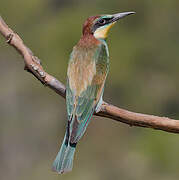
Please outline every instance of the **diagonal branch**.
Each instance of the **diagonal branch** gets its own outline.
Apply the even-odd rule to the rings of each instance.
[[[20,37],[10,29],[1,17],[0,18],[0,32],[5,38],[7,43],[12,46],[22,55],[24,59],[25,67],[24,69],[31,73],[43,84],[47,86],[53,90],[58,94],[64,98],[65,98],[65,87],[62,83],[52,76],[45,72],[43,68],[40,63],[40,61],[37,57],[33,55],[32,51],[25,45]],[[156,129],[174,133],[179,133],[179,121],[177,120],[171,119],[164,117],[160,117],[152,115],[148,115],[139,113],[135,113],[124,109],[119,108],[104,102],[101,106],[99,112],[94,114],[97,116],[106,117],[127,124],[131,126],[136,126]]]

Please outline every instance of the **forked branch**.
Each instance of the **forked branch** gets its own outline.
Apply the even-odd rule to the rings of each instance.
[[[56,92],[56,93],[65,98],[65,87],[62,83],[52,76],[45,72],[41,64],[40,65],[40,60],[35,56],[33,54],[31,50],[25,45],[20,37],[10,29],[1,17],[0,18],[0,32],[5,38],[7,43],[12,46],[22,55],[24,59],[25,67],[24,69],[31,73],[43,84],[47,86]],[[101,106],[99,112],[94,114],[97,116],[106,117],[127,124],[131,126],[136,126],[156,129],[174,133],[179,133],[179,121],[177,120],[172,119],[164,117],[160,117],[152,115],[148,115],[139,113],[132,112],[124,109],[122,109],[104,102]]]

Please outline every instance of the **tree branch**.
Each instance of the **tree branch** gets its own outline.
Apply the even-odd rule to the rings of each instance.
[[[37,57],[33,55],[32,51],[25,45],[20,37],[10,29],[1,17],[0,18],[0,32],[5,38],[7,43],[12,46],[22,55],[24,59],[25,67],[24,69],[31,73],[43,84],[47,86],[53,90],[58,94],[64,98],[65,98],[65,91],[66,91],[65,87],[62,83],[52,76],[45,72],[43,68],[40,63],[40,61]],[[171,119],[164,117],[160,117],[152,115],[148,115],[139,113],[135,113],[124,109],[119,108],[104,102],[101,106],[99,112],[94,114],[97,116],[106,117],[127,124],[131,126],[136,126],[156,129],[174,133],[179,133],[179,121],[177,120]]]

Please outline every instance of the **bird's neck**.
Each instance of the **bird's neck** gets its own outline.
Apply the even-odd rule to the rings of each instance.
[[[106,46],[107,46],[107,44],[106,39],[98,38],[99,41]]]
[[[93,36],[93,34],[86,34],[82,35],[82,36],[78,44],[79,46],[88,48],[91,47],[97,46],[101,44],[106,44],[106,43],[105,39],[98,39]]]

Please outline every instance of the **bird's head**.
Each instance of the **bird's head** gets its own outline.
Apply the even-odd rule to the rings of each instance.
[[[120,19],[124,17],[136,13],[134,12],[122,12],[124,13],[119,13],[111,15],[101,15],[89,17],[85,22],[83,26],[83,35],[85,35],[92,34],[95,38],[100,39],[106,39],[110,28]]]

